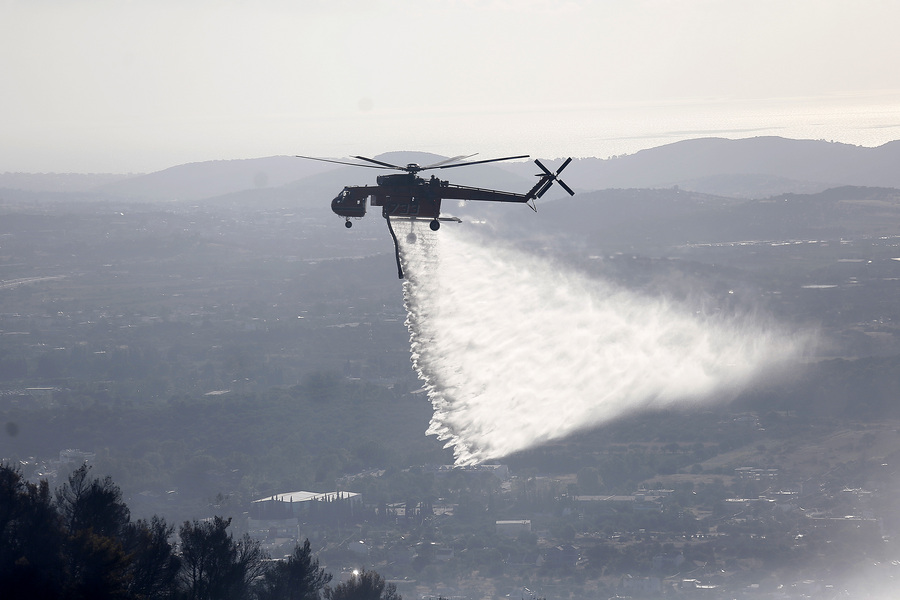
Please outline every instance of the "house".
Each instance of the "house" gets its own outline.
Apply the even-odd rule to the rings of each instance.
[[[746,466],[744,467],[735,468],[735,473],[739,480],[746,481],[764,481],[773,480],[777,478],[779,474],[779,470],[775,468],[766,469]]]
[[[255,500],[251,504],[250,516],[254,519],[284,519],[296,517],[305,522],[340,519],[342,517],[352,517],[354,513],[362,504],[362,497],[359,493],[342,491],[320,493],[303,491],[298,491],[279,494]]]
[[[517,537],[523,533],[531,533],[531,520],[504,520],[502,521],[496,521],[495,525],[497,534],[506,537]]]

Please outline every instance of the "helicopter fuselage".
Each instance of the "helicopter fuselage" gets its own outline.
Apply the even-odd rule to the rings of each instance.
[[[382,217],[399,217],[437,220],[440,215],[441,200],[449,199],[525,203],[532,199],[533,195],[455,185],[433,176],[429,180],[410,173],[377,176],[377,186],[347,186],[332,201],[332,209],[337,215],[347,218],[359,218],[365,216],[367,204],[382,207]]]
[[[420,178],[405,174],[380,176],[377,186],[347,186],[332,202],[332,210],[343,218],[362,217],[366,214],[366,204],[382,207],[382,217],[400,217],[430,219],[436,219],[440,214],[441,195],[437,194]],[[398,180],[415,179],[419,181],[411,182]],[[389,178],[394,180],[387,183],[381,181]]]

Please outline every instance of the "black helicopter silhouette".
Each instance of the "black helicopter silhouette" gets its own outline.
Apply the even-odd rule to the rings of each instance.
[[[542,197],[556,181],[571,196],[575,192],[558,177],[573,159],[568,157],[555,172],[550,171],[538,160],[533,160],[541,171],[538,182],[525,194],[451,184],[432,175],[428,180],[417,175],[422,171],[453,168],[501,161],[530,158],[524,155],[463,162],[458,161],[470,158],[475,155],[461,155],[424,166],[414,163],[401,166],[362,156],[352,157],[366,163],[356,163],[340,160],[301,156],[300,158],[353,166],[402,171],[404,173],[377,176],[375,186],[346,186],[331,202],[332,211],[344,218],[346,228],[352,227],[351,219],[365,217],[368,200],[372,206],[380,206],[394,243],[399,279],[404,277],[400,259],[398,242],[390,218],[409,220],[428,220],[430,228],[434,231],[439,230],[442,221],[461,221],[455,217],[440,217],[441,202],[446,199],[497,202],[525,203],[536,210],[532,201]]]

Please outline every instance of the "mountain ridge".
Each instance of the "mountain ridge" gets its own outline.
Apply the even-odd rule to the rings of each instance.
[[[660,188],[671,187],[735,198],[761,198],[786,193],[817,193],[836,186],[900,187],[900,139],[874,148],[817,140],[802,140],[766,136],[738,139],[707,137],[681,141],[640,151],[633,154],[604,159],[576,158],[563,174],[568,184],[579,192],[619,188]],[[62,191],[95,192],[107,197],[145,201],[201,200],[243,192],[244,197],[252,196],[254,190],[277,188],[302,189],[306,180],[343,168],[338,165],[286,156],[209,161],[177,165],[154,173],[131,175],[101,175],[0,173],[0,188],[39,192]],[[453,172],[452,182],[501,189],[522,185],[523,178],[532,181],[536,167],[529,161],[479,165]],[[437,154],[418,152],[389,152],[377,156],[382,160],[401,163],[421,161],[426,164],[445,158]],[[360,177],[351,177],[353,182],[374,179],[366,169],[357,169]],[[550,166],[558,161],[551,159],[540,159]]]
[[[900,142],[895,141],[873,148],[815,140],[797,140],[772,136],[732,140],[724,138],[697,138],[639,151],[635,154],[605,160],[585,159],[573,162],[567,174],[570,179],[592,189],[647,187],[687,187],[696,191],[709,191],[701,185],[690,186],[689,182],[717,176],[748,176],[785,179],[784,183],[768,191],[776,193],[821,191],[829,187],[848,185],[879,187],[900,187],[900,174],[895,167],[900,161]],[[742,197],[752,197],[745,194],[725,193]]]

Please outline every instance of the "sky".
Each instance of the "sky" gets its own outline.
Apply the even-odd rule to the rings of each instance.
[[[691,137],[771,135],[823,139],[872,146],[900,137],[900,36],[896,35],[900,4],[892,0],[596,0],[456,0],[407,2],[391,0],[217,0],[0,0],[0,172],[148,172],[187,162],[295,154],[337,157],[413,149],[447,155],[612,156]]]

